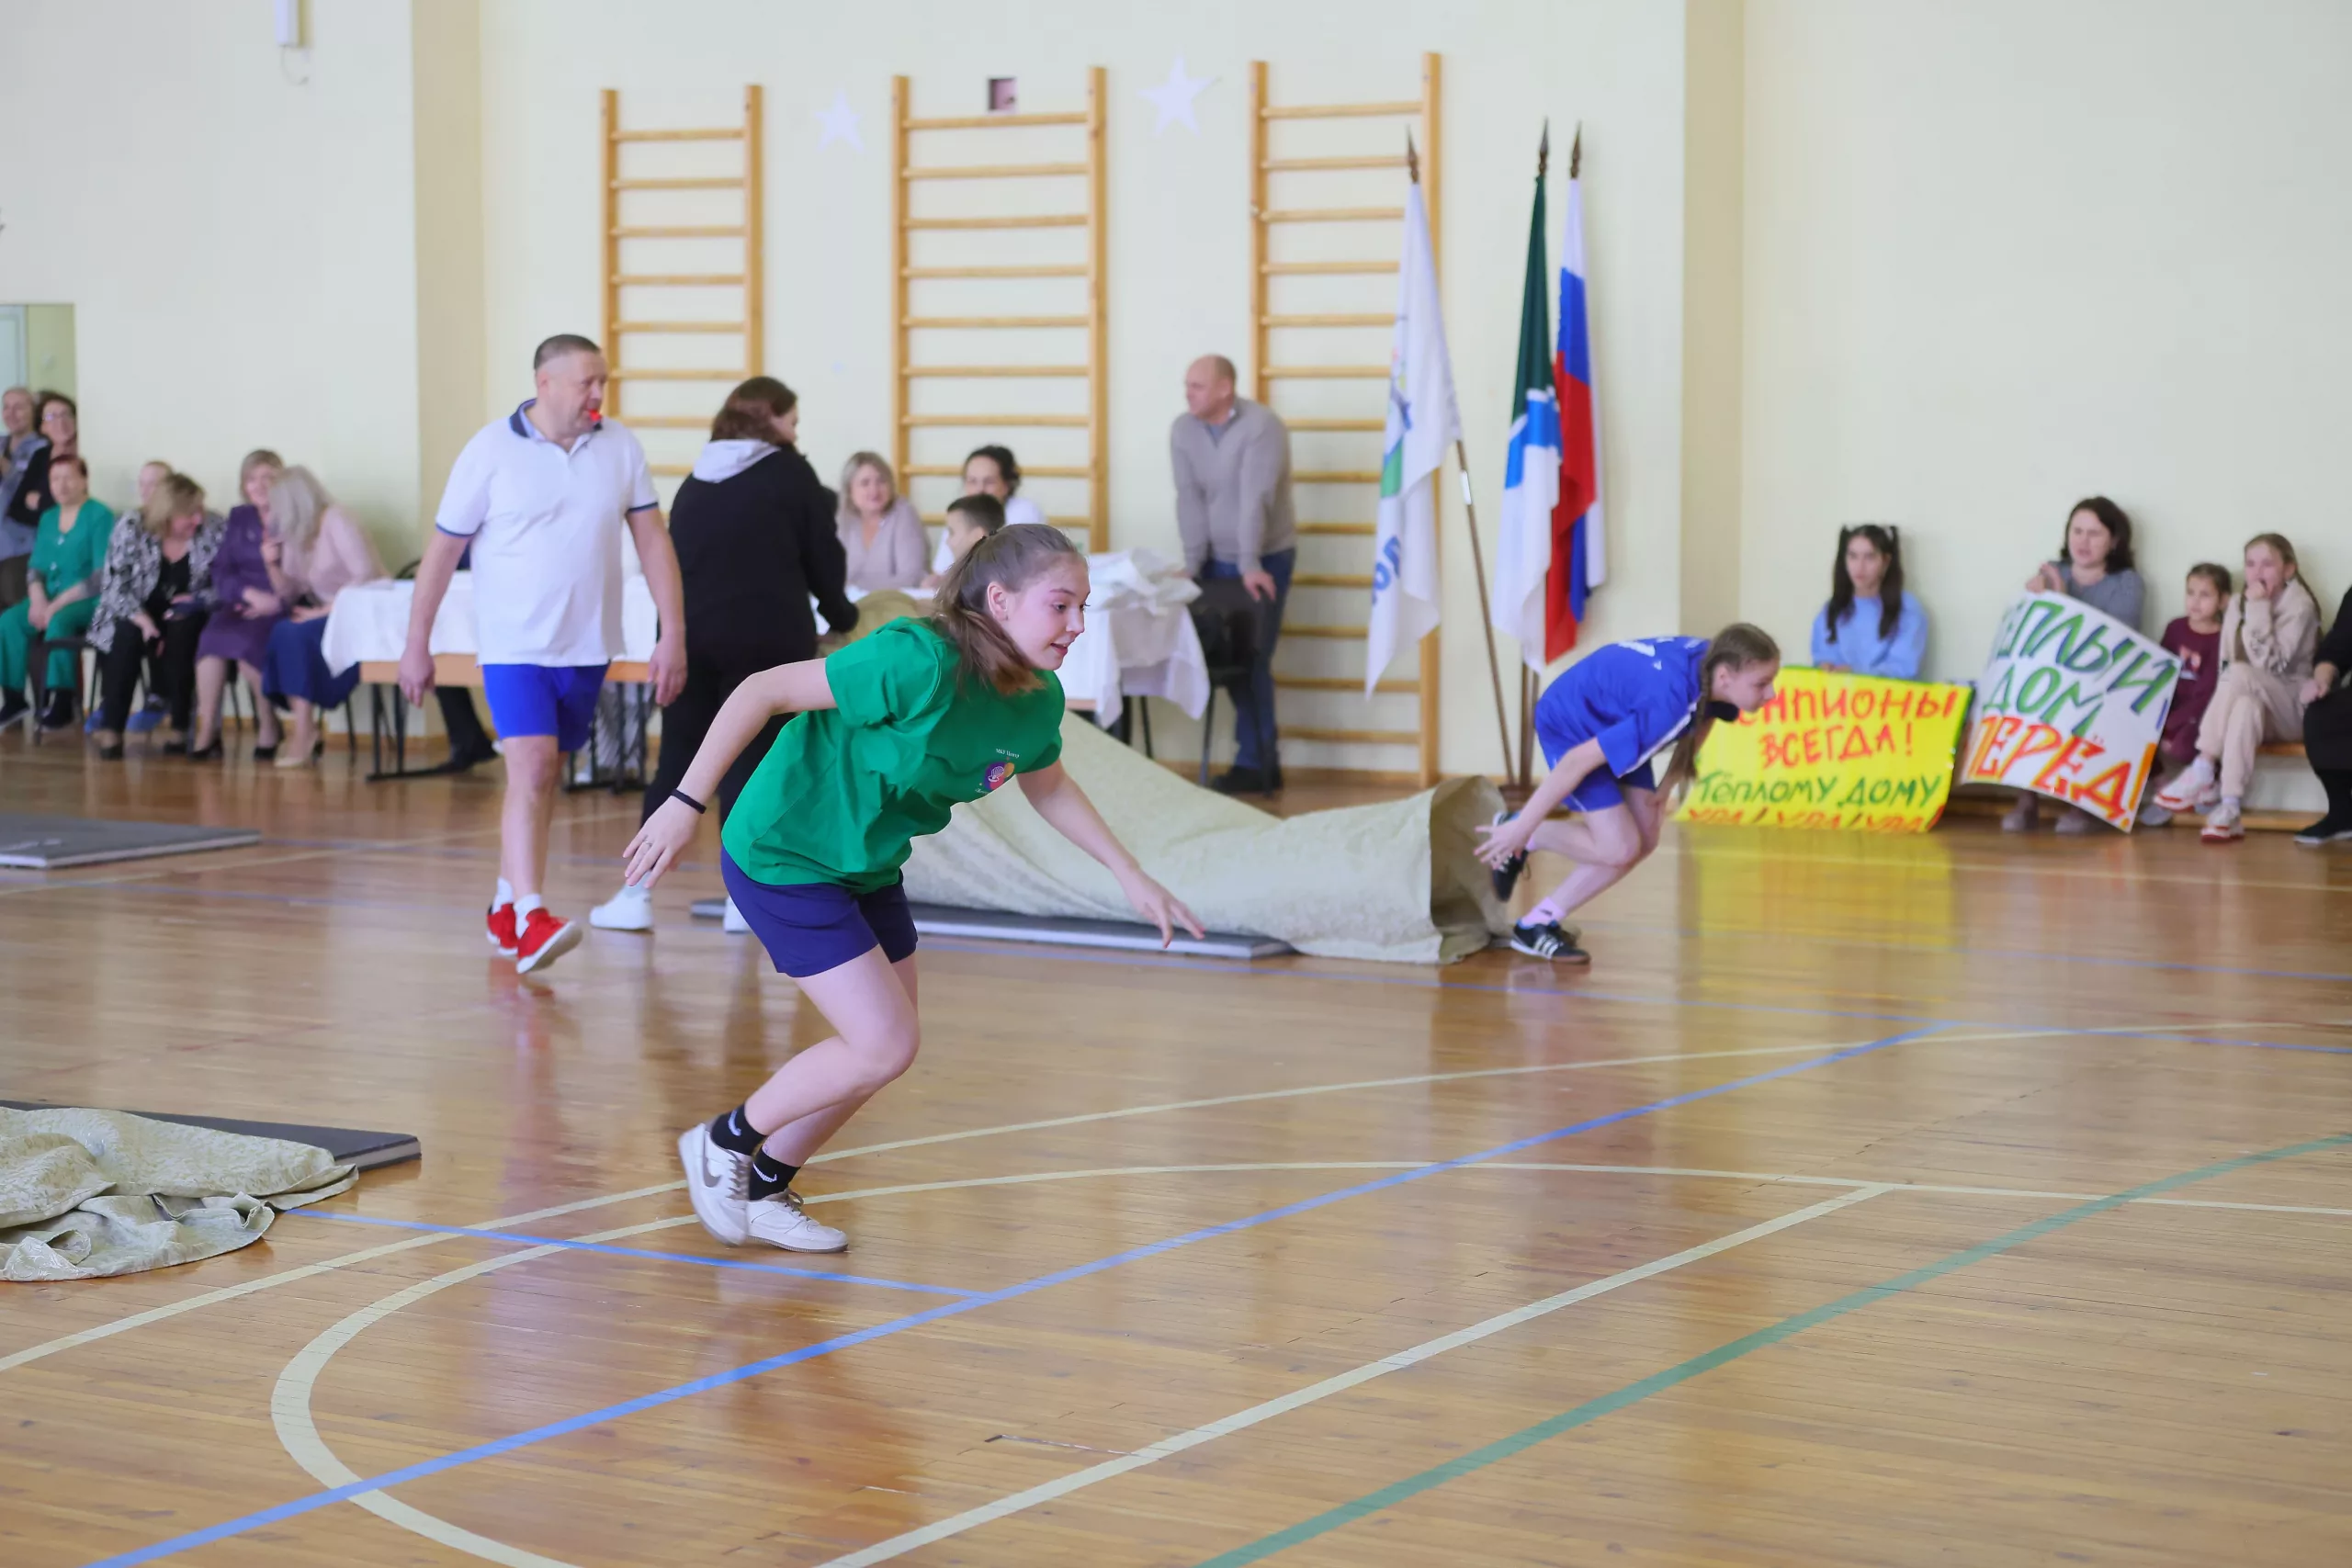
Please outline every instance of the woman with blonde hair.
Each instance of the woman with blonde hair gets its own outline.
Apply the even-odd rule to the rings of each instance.
[[[920,516],[911,502],[899,491],[890,465],[878,454],[865,450],[853,455],[842,470],[837,531],[847,562],[847,584],[863,592],[920,587],[926,574],[925,538]]]
[[[2243,586],[2224,611],[2220,639],[2222,672],[2199,724],[2194,761],[2156,797],[2166,811],[2203,810],[2208,813],[2200,837],[2210,843],[2243,839],[2242,801],[2264,741],[2302,739],[2304,699],[2301,694],[2312,673],[2322,622],[2320,606],[2311,588],[2301,578],[2295,547],[2282,534],[2262,533],[2246,542]]]
[[[241,462],[239,482],[242,502],[230,511],[209,584],[202,589],[210,614],[198,642],[196,731],[189,755],[193,761],[220,757],[220,708],[230,663],[237,663],[256,697],[257,761],[276,756],[279,728],[274,709],[258,696],[262,689],[261,661],[266,655],[269,633],[285,610],[267,556],[269,489],[286,465],[275,451],[255,448]]]
[[[207,617],[198,592],[208,579],[226,526],[222,519],[206,513],[204,492],[193,479],[167,468],[151,481],[143,469],[141,484],[148,492],[142,507],[114,532],[105,566],[100,601],[87,637],[98,656],[102,698],[97,741],[102,760],[119,759],[134,687],[144,666],[151,697],[161,700],[169,715],[164,750],[184,752],[194,695],[197,644]]]
[[[268,491],[269,514],[276,536],[265,546],[277,591],[287,606],[287,615],[271,628],[264,659],[263,691],[271,703],[291,705],[294,733],[275,761],[280,768],[300,767],[315,761],[323,744],[319,733],[318,713],[343,705],[358,681],[356,663],[339,673],[329,669],[322,654],[327,619],[337,595],[347,587],[385,578],[384,568],[362,527],[331,497],[310,469],[297,465],[279,473]]]

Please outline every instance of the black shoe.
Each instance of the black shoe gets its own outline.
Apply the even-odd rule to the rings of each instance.
[[[1258,769],[1235,766],[1215,778],[1210,786],[1216,792],[1230,795],[1247,794],[1264,794],[1270,792],[1266,775]]]
[[[221,760],[225,754],[222,739],[217,737],[214,740],[202,748],[190,747],[187,753],[190,761],[206,761]]]
[[[442,767],[442,771],[450,773],[466,772],[477,765],[497,760],[498,753],[488,745],[458,750],[453,748],[451,754]]]
[[[2297,833],[2293,839],[2296,844],[2307,847],[2318,847],[2333,841],[2352,839],[2352,818],[2341,817],[2332,810],[2326,816]]]
[[[30,711],[30,705],[20,693],[11,691],[0,695],[0,731],[4,731],[26,717]]]
[[[40,728],[45,733],[73,728],[76,722],[74,695],[64,691],[51,691],[44,701],[40,718]]]
[[[1590,961],[1589,954],[1577,946],[1578,933],[1555,922],[1528,922],[1515,924],[1510,940],[1512,949],[1525,954],[1567,964],[1588,964]]]
[[[252,756],[255,761],[271,761],[277,757],[279,748],[277,742],[266,745],[257,744],[253,748]]]
[[[101,761],[121,761],[125,755],[125,747],[119,740],[110,743],[101,743],[97,749],[97,754]]]
[[[1529,857],[1527,852],[1522,851],[1510,858],[1501,867],[1491,869],[1490,875],[1494,893],[1498,902],[1508,903],[1519,879],[1524,871]],[[1512,814],[1507,809],[1495,814],[1492,825],[1498,827],[1511,819]]]

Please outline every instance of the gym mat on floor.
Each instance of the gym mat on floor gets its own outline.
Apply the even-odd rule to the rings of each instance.
[[[261,841],[261,834],[255,829],[124,820],[104,820],[0,813],[0,866],[49,870],[102,863],[246,846]]]
[[[128,1112],[153,1120],[234,1134],[300,1143],[325,1149],[336,1162],[354,1166],[364,1170],[422,1157],[419,1138],[410,1134],[250,1121],[141,1111]],[[52,1102],[0,1100],[0,1108],[28,1111],[67,1108]]]

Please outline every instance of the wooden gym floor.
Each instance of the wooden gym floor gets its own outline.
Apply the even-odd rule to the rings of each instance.
[[[1298,960],[1253,966],[935,942],[924,949],[924,1057],[801,1182],[854,1246],[834,1259],[720,1249],[687,1219],[670,1147],[676,1130],[734,1101],[816,1026],[752,946],[684,915],[717,886],[708,856],[664,886],[652,938],[599,932],[540,980],[521,983],[483,948],[479,916],[494,873],[496,778],[367,786],[334,750],[322,773],[93,757],[0,740],[0,793],[10,809],[259,824],[254,850],[0,881],[1,1095],[416,1131],[427,1154],[222,1259],[114,1281],[0,1287],[0,1562],[219,1564],[1325,1564],[2341,1563],[2352,1560],[2352,854],[2300,850],[2278,834],[2216,850],[2186,834],[2016,841],[1972,820],[1919,840],[1721,830],[1682,834],[1592,911],[1589,975],[1496,953],[1442,972]],[[571,914],[608,893],[635,800],[589,795],[562,806],[552,887]]]

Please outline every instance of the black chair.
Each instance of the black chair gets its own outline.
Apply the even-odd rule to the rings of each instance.
[[[81,656],[91,648],[86,637],[78,636],[50,639],[36,635],[28,646],[28,677],[31,697],[31,710],[28,722],[32,745],[40,744],[42,734],[40,716],[47,697],[46,672],[50,654],[67,651],[74,658],[77,673],[74,688],[81,711],[76,720],[88,712],[91,703],[85,682],[95,683],[95,667],[85,678]]]
[[[1189,607],[1202,645],[1211,692],[1204,714],[1199,783],[1205,787],[1210,782],[1216,694],[1220,689],[1231,695],[1244,691],[1265,636],[1272,603],[1253,598],[1239,579],[1206,579],[1200,582],[1201,592]],[[1275,754],[1275,735],[1261,733],[1261,754],[1271,761]]]

